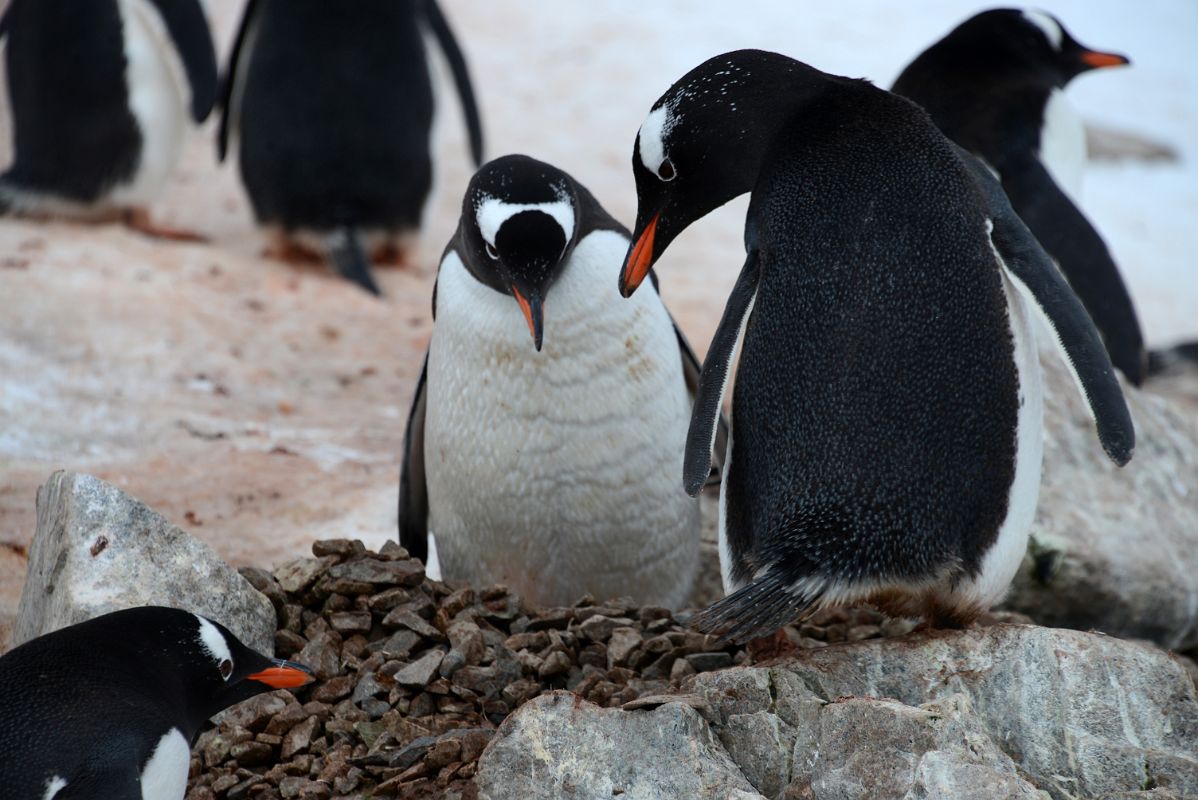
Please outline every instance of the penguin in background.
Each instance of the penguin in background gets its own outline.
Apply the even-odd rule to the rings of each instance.
[[[1128,65],[1126,56],[1094,50],[1078,43],[1055,17],[1036,10],[994,9],[971,17],[921,54],[900,75],[891,90],[923,106],[943,133],[996,171],[1013,207],[1057,264],[1085,306],[1103,338],[1112,362],[1134,385],[1140,385],[1147,375],[1148,357],[1134,305],[1105,242],[1076,205],[1086,154],[1084,127],[1062,92],[1075,77],[1097,69]]]
[[[403,241],[417,233],[432,183],[430,140],[435,98],[422,31],[431,29],[447,59],[462,103],[474,165],[481,163],[483,139],[479,113],[462,53],[436,0],[359,0],[345,5],[320,0],[249,0],[241,21],[225,79],[218,150],[223,161],[235,138],[241,177],[259,224],[277,230],[273,254],[290,260],[311,258],[312,248],[300,239],[317,238],[316,252],[326,251],[340,274],[373,294],[379,295],[362,238],[377,240],[373,260],[403,263]]]
[[[147,210],[174,171],[188,136],[209,115],[217,96],[216,56],[208,24],[199,0],[12,0],[0,19],[0,36],[4,42],[14,141],[15,161],[0,178],[0,211],[99,220],[121,215],[132,228],[159,237],[198,240],[196,234],[153,224]]]
[[[674,238],[691,223],[742,193],[752,193],[744,231],[747,256],[705,359],[687,440],[683,478],[687,492],[697,494],[708,471],[719,409],[739,352],[720,499],[720,553],[726,596],[694,618],[696,628],[742,643],[823,607],[868,602],[895,616],[924,616],[932,625],[965,625],[1003,596],[1024,552],[1038,497],[1043,432],[1040,368],[1030,319],[1034,311],[1047,321],[1094,415],[1100,444],[1116,464],[1126,464],[1134,446],[1134,428],[1109,358],[1086,311],[984,166],[946,138],[916,104],[862,81],[829,75],[776,53],[748,50],[714,57],[680,79],[653,105],[636,137],[632,159],[639,204],[635,232],[620,279],[621,293],[631,295]]]
[[[614,285],[630,241],[627,232],[582,185],[560,169],[522,155],[508,155],[485,164],[471,180],[464,197],[460,224],[443,255],[433,296],[434,326],[406,431],[399,504],[399,541],[412,554],[439,567],[442,578],[476,584],[505,583],[537,605],[567,605],[588,591],[598,597],[634,596],[640,602],[678,608],[687,600],[698,566],[700,523],[699,503],[678,490],[677,481],[699,364],[654,288],[625,303]]]
[[[303,686],[315,678],[303,665],[266,657],[248,648],[219,623],[178,609],[149,606],[115,612],[58,630],[25,643],[0,658],[0,783],[5,798],[28,800],[182,800],[186,791],[191,747],[207,719],[226,708],[263,692]]]

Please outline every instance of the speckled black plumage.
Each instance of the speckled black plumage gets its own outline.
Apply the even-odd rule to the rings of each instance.
[[[698,617],[699,628],[742,640],[768,633],[816,604],[833,588],[930,584],[976,576],[1005,518],[1014,474],[1020,389],[1001,265],[992,248],[987,221],[1000,228],[1011,269],[1037,294],[1053,322],[1070,330],[1069,347],[1100,418],[1100,439],[1120,464],[1130,456],[1131,424],[1105,354],[1083,311],[994,185],[992,194],[967,154],[961,153],[913,103],[860,81],[830,76],[777,54],[743,50],[712,59],[683,78],[660,99],[674,110],[665,145],[677,174],[662,182],[633,155],[639,202],[637,237],[656,219],[655,259],[690,222],[744,191],[752,191],[745,236],[748,257],[704,365],[688,446],[685,483],[693,493],[711,450],[711,422],[744,309],[749,309],[732,401],[732,452],[722,500],[732,582],[743,587]]]
[[[892,90],[922,105],[945,134],[997,170],[1015,209],[1063,271],[1102,334],[1112,361],[1135,384],[1143,382],[1147,365],[1143,337],[1132,301],[1115,262],[1098,232],[1055,181],[1039,159],[1046,106],[1053,89],[1062,89],[1075,77],[1094,68],[1082,60],[1089,49],[1078,43],[1062,25],[1062,45],[1057,50],[1040,28],[1015,9],[993,9],[970,18],[919,55],[898,77]]]
[[[242,645],[220,625],[234,660],[234,671],[226,681],[198,639],[199,623],[194,615],[177,609],[142,607],[109,614],[35,638],[0,657],[0,793],[7,798],[43,798],[50,778],[58,775],[68,784],[56,797],[142,800],[138,777],[162,736],[174,727],[191,743],[209,717],[233,704],[272,688],[247,677],[276,663]]]

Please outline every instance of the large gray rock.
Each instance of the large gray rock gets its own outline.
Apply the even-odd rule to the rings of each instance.
[[[1058,355],[1045,349],[1040,353],[1045,372],[1045,457],[1039,507],[1026,556],[1004,605],[1046,625],[1099,630],[1124,637],[1151,639],[1169,648],[1181,650],[1198,645],[1198,423],[1165,398],[1124,386],[1136,427],[1137,443],[1133,460],[1121,470],[1107,459],[1096,438],[1093,424],[1074,382]]]
[[[59,471],[38,489],[37,502],[38,527],[29,551],[29,565],[11,645],[15,646],[50,631],[119,609],[145,605],[171,606],[201,614],[224,624],[248,646],[271,655],[277,616],[270,601],[205,545],[182,531],[145,505],[95,477]]]
[[[528,702],[504,722],[480,759],[477,783],[482,800],[535,800],[539,798],[650,800],[762,800],[714,737],[707,723],[693,708],[681,703],[670,703],[650,711],[626,711],[600,708],[567,692],[554,692]]]
[[[693,676],[678,695],[637,700],[620,710],[596,708],[562,692],[528,703],[509,718],[481,759],[478,776],[482,796],[491,800],[550,797],[594,798],[753,797],[816,800],[946,798],[1041,800],[1104,797],[1198,797],[1198,696],[1183,667],[1159,649],[1095,634],[1027,626],[1004,626],[867,641],[810,650],[769,666],[735,668]]]

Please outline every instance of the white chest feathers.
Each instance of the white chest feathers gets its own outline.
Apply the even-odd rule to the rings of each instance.
[[[1061,90],[1054,89],[1050,95],[1045,108],[1041,133],[1040,159],[1055,181],[1075,202],[1080,199],[1082,180],[1087,154],[1084,124]]]
[[[588,591],[601,598],[628,595],[642,602],[679,606],[687,596],[698,562],[699,509],[681,489],[682,458],[690,411],[678,342],[670,319],[657,293],[647,286],[627,301],[617,294],[617,276],[629,243],[625,236],[604,230],[584,237],[545,299],[543,351],[536,352],[516,301],[475,281],[455,253],[448,254],[439,273],[436,323],[429,348],[425,453],[430,519],[444,576],[448,579],[506,583],[534,602],[563,605]]]
[[[185,794],[190,762],[190,747],[188,741],[179,730],[173,728],[163,736],[141,773],[141,786],[142,800],[182,800]]]

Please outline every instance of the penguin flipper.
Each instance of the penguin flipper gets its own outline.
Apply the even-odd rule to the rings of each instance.
[[[472,158],[476,167],[482,165],[483,135],[480,114],[464,56],[447,21],[435,0],[427,0],[426,16],[431,29],[437,39],[451,70],[461,103],[468,131]]]
[[[699,377],[686,444],[683,475],[684,487],[689,495],[696,496],[707,481],[710,473],[713,449],[720,431],[720,422],[723,399],[731,376],[731,370],[755,301],[760,273],[757,249],[751,248],[733,288],[722,317],[713,337]]]
[[[167,30],[177,49],[187,75],[191,91],[191,110],[194,121],[199,123],[206,119],[217,99],[218,89],[218,73],[215,49],[208,21],[198,0],[152,0],[166,26]]]
[[[1043,248],[1015,212],[997,180],[975,158],[959,148],[958,153],[967,167],[972,171],[992,216],[991,243],[1006,275],[1021,293],[1037,305],[1054,334],[1065,361],[1073,373],[1096,423],[1098,438],[1108,456],[1121,467],[1130,460],[1135,445],[1135,430],[1125,399],[1109,357],[1096,328],[1081,302]]]
[[[796,592],[777,569],[770,569],[749,583],[699,612],[692,619],[689,625],[700,632],[719,637],[721,641],[742,644],[759,637],[772,634],[785,625],[813,611],[824,594],[820,587]]]
[[[255,13],[258,0],[248,0],[239,23],[229,60],[227,70],[221,81],[219,103],[221,114],[217,138],[218,160],[223,162],[226,156],[232,123],[231,118],[235,111],[232,106],[242,59],[249,57],[244,51],[252,19]]]
[[[428,497],[424,458],[424,430],[426,411],[428,357],[426,353],[416,388],[406,428],[399,489],[398,514],[398,529],[400,545],[407,549],[410,555],[427,563],[429,554],[428,547]]]
[[[681,329],[671,315],[671,322],[678,340],[682,363],[684,380],[693,403],[697,399],[702,366]],[[713,462],[705,486],[712,486],[720,484],[726,454],[728,435],[728,422],[721,408],[717,424],[717,428],[712,457]]]
[[[356,231],[351,228],[344,228],[332,234],[328,239],[329,254],[339,274],[375,296],[381,296],[381,292],[371,273],[368,259]]]
[[[1020,217],[1058,265],[1098,328],[1113,364],[1135,385],[1141,385],[1147,373],[1147,355],[1142,332],[1133,303],[1119,270],[1102,238],[1084,215],[1059,187],[1040,160],[1030,155],[1011,168],[1004,169],[1002,177],[1003,187]]]

